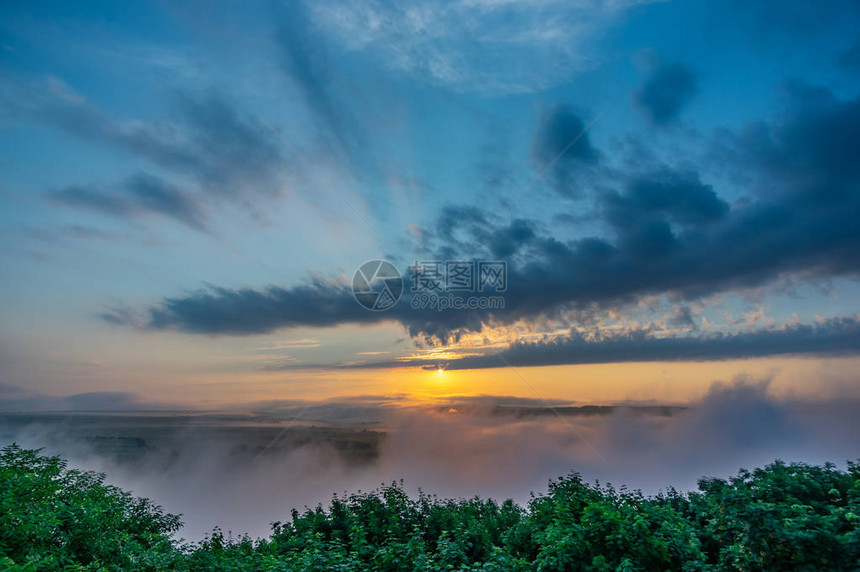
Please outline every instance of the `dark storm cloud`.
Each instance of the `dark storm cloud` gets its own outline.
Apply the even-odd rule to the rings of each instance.
[[[634,95],[634,101],[650,121],[657,125],[667,125],[677,120],[682,110],[692,99],[698,90],[696,77],[691,69],[679,62],[669,64],[660,64],[654,67],[644,79],[642,86]]]
[[[680,224],[701,224],[711,222],[721,218],[729,212],[729,205],[723,200],[719,198],[711,186],[703,184],[695,172],[680,173],[666,168],[652,174],[630,178],[623,193],[607,193],[603,198],[606,205],[607,219],[612,225],[621,228],[636,223],[640,218],[658,216]]]
[[[858,132],[860,128],[860,98],[839,102],[830,90],[791,80],[784,85],[786,102],[781,122],[777,125],[755,124],[746,129],[739,138],[739,151],[746,158],[739,163],[760,174],[758,192],[764,196],[779,195],[786,204],[801,200],[804,207],[815,209],[828,209],[840,205],[851,208],[856,207],[858,190],[860,190],[860,163],[856,159],[858,152]]]
[[[521,249],[525,245],[531,242],[536,236],[533,224],[528,221],[521,219],[516,219],[507,227],[500,228],[499,230],[489,237],[488,246],[493,256],[500,259],[509,259]]]
[[[158,215],[173,219],[197,230],[205,230],[205,216],[202,207],[194,196],[158,178],[139,173],[112,190],[105,190],[92,187],[72,186],[48,194],[50,200],[72,207],[96,211],[122,218],[135,218],[148,215]]]
[[[748,171],[750,199],[731,208],[693,173],[661,170],[649,175],[629,175],[620,192],[603,195],[604,214],[611,233],[564,242],[539,231],[539,224],[524,220],[502,225],[492,223],[480,210],[451,208],[443,211],[436,229],[441,258],[456,259],[455,254],[491,258],[512,252],[504,310],[479,311],[419,311],[410,309],[408,295],[393,309],[383,313],[366,312],[354,302],[348,287],[319,282],[301,286],[235,290],[215,289],[185,297],[171,298],[149,310],[144,325],[155,330],[168,328],[212,334],[261,333],[292,326],[331,326],[343,323],[402,322],[412,335],[445,341],[466,331],[479,331],[483,325],[501,325],[544,317],[563,317],[570,312],[609,308],[648,296],[669,295],[680,302],[715,293],[762,286],[783,276],[818,278],[858,274],[860,260],[860,164],[855,160],[860,132],[860,99],[839,101],[827,91],[794,84],[787,89],[788,103],[782,116],[770,123],[756,123],[733,137],[736,166]],[[670,347],[685,352],[682,343]]]
[[[442,208],[435,225],[435,236],[443,237],[443,241],[438,247],[441,255],[448,259],[453,259],[475,250],[475,245],[483,245],[494,257],[508,259],[536,237],[535,225],[529,221],[515,218],[509,225],[497,225],[491,222],[484,211],[475,207],[462,205],[456,206],[450,205]]]
[[[364,324],[392,321],[407,324],[411,334],[440,338],[446,337],[451,329],[476,330],[481,329],[481,315],[473,312],[456,312],[456,320],[440,319],[437,310],[412,310],[405,300],[386,312],[370,312],[357,303],[349,286],[338,283],[315,281],[308,284],[286,288],[275,286],[259,289],[232,289],[213,287],[182,297],[165,299],[160,305],[147,309],[142,315],[126,308],[112,309],[100,315],[103,320],[115,325],[130,325],[152,330],[175,329],[189,333],[217,335],[253,335],[274,331],[281,328],[305,326],[330,327],[345,323]],[[405,291],[409,291],[409,281],[406,275]]]
[[[166,299],[161,306],[149,310],[148,327],[154,329],[174,328],[193,333],[248,335],[271,331],[285,327],[308,325],[325,327],[343,323],[377,322],[392,318],[384,313],[367,311],[355,301],[350,288],[345,285],[319,281],[291,288],[271,287],[263,290],[245,289],[233,290],[215,287],[184,297]],[[128,318],[122,314],[111,313],[105,316],[108,320],[117,322]]]
[[[679,173],[665,168],[660,171],[647,175],[636,176],[627,181],[623,193],[607,192],[602,197],[605,219],[615,230],[618,236],[617,245],[620,249],[637,257],[651,259],[671,254],[673,250],[681,245],[672,225],[704,225],[720,219],[728,213],[729,205],[718,197],[710,186],[702,184],[696,173]]]
[[[599,159],[599,153],[591,143],[586,122],[567,105],[562,103],[557,103],[542,113],[531,144],[532,161],[537,172],[541,173],[545,171],[558,192],[566,196],[578,196],[581,192],[577,187],[577,175],[587,167],[596,164]]]

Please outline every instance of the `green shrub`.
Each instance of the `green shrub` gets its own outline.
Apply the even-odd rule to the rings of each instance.
[[[398,482],[371,492],[333,497],[328,509],[321,506],[293,512],[288,523],[274,523],[271,538],[254,540],[246,536],[225,535],[217,528],[200,543],[179,545],[172,537],[181,522],[152,504],[104,483],[104,475],[68,469],[62,460],[11,445],[0,452],[0,570],[29,571],[159,570],[240,572],[333,571],[459,571],[510,572],[522,571],[783,570],[860,570],[860,465],[849,463],[845,472],[832,465],[814,466],[778,462],[728,479],[701,479],[698,492],[683,494],[673,490],[654,496],[586,483],[575,473],[550,483],[547,494],[533,496],[527,507],[481,499],[442,500],[422,493],[412,499]]]
[[[0,559],[7,569],[32,570],[99,570],[156,571],[173,566],[180,555],[171,541],[171,534],[180,528],[178,516],[166,514],[148,500],[134,497],[116,487],[104,484],[104,474],[67,469],[66,462],[57,457],[40,456],[38,451],[21,449],[16,444],[0,449]]]

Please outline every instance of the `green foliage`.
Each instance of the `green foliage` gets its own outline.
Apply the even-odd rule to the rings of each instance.
[[[743,471],[727,481],[719,479],[702,479],[699,483],[700,492],[690,496],[690,515],[702,530],[710,559],[726,570],[860,570],[860,518],[860,467],[850,462],[846,473],[837,470],[834,465],[813,466],[777,462],[752,472]]]
[[[84,571],[101,570],[322,571],[502,571],[801,570],[860,570],[860,465],[849,463],[845,472],[832,465],[815,466],[777,463],[729,479],[701,479],[698,492],[684,495],[672,490],[654,497],[584,482],[576,473],[550,483],[547,494],[534,496],[527,507],[481,499],[442,500],[422,493],[411,499],[397,482],[371,492],[333,497],[329,506],[293,511],[288,523],[274,523],[271,538],[258,540],[224,534],[218,529],[198,544],[179,545],[171,539],[180,521],[149,502],[104,484],[104,475],[68,469],[63,461],[12,445],[0,453],[0,569],[23,571],[52,570]]]
[[[610,487],[586,486],[576,473],[551,485],[549,495],[533,500],[530,507],[539,549],[535,561],[537,571],[595,570],[703,570],[704,557],[695,531],[687,520],[659,500],[648,499],[638,492],[616,491]]]
[[[134,497],[116,487],[104,484],[105,475],[68,469],[65,462],[57,457],[40,456],[38,452],[11,445],[0,450],[0,562],[5,570],[100,570],[155,571],[171,567],[180,555],[172,544],[170,535],[181,527],[178,517],[164,513],[148,500]]]

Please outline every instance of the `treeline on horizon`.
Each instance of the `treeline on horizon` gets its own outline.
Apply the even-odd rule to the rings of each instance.
[[[0,450],[0,570],[128,571],[197,570],[226,571],[426,571],[471,570],[493,571],[776,570],[860,570],[860,464],[849,462],[844,472],[831,463],[818,466],[777,462],[727,479],[701,478],[697,491],[683,494],[671,489],[655,496],[584,482],[576,472],[550,482],[546,494],[533,495],[527,506],[476,498],[445,500],[423,494],[411,499],[397,482],[374,491],[334,497],[329,505],[292,512],[289,522],[274,523],[269,539],[234,538],[216,529],[203,541],[189,544],[174,537],[181,526],[180,517],[166,513],[152,503],[106,483],[104,474],[70,469],[62,459],[12,445]]]

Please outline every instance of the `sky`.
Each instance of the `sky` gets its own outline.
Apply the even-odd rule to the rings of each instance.
[[[784,1],[470,0],[411,3],[298,1],[286,2],[2,2],[0,25],[0,409],[10,411],[70,409],[217,409],[332,400],[422,404],[480,396],[516,397],[540,403],[690,403],[713,396],[713,382],[760,378],[771,396],[808,402],[860,399],[860,224],[860,4],[850,0]],[[427,293],[420,279],[432,262],[504,263],[505,287]],[[354,294],[358,267],[374,259],[388,261],[402,277],[402,295],[392,307],[367,309]],[[416,302],[442,297],[488,304],[474,309],[415,307]],[[392,287],[378,277],[368,288]]]

